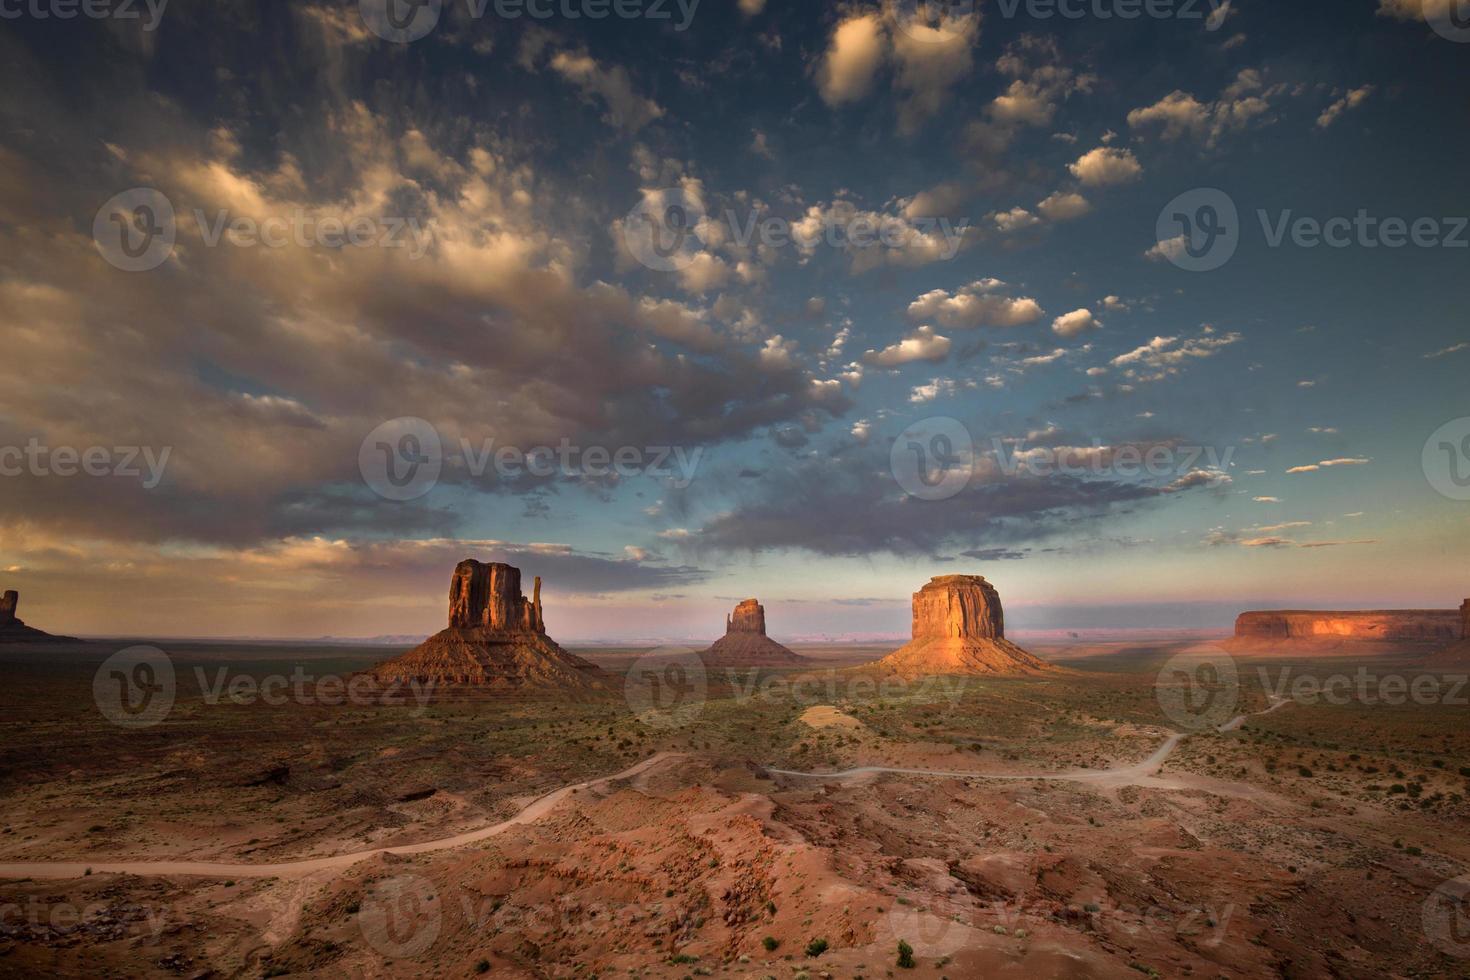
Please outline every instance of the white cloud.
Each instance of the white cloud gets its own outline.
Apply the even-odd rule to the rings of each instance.
[[[974,282],[951,293],[941,289],[933,290],[920,296],[909,305],[907,312],[912,320],[933,320],[942,326],[954,329],[971,329],[983,326],[1009,327],[1030,324],[1042,318],[1044,312],[1035,299],[1028,297],[1013,297],[1000,292],[1006,284],[994,278]]]
[[[950,354],[951,342],[949,338],[936,334],[933,327],[922,326],[899,342],[880,351],[870,350],[865,353],[864,362],[877,367],[893,367],[917,361],[940,362]]]
[[[1008,211],[994,213],[989,217],[999,231],[1007,234],[1033,227],[1041,223],[1040,219],[1022,207],[1016,207]]]
[[[1100,147],[1089,151],[1069,166],[1069,170],[1084,186],[1099,187],[1125,183],[1138,179],[1142,173],[1142,168],[1130,150],[1105,147]]]
[[[1374,91],[1374,86],[1366,85],[1348,91],[1328,106],[1320,115],[1317,121],[1317,126],[1324,129],[1329,127],[1340,117],[1345,113],[1362,105]]]
[[[610,125],[631,132],[662,116],[665,112],[658,104],[637,94],[625,69],[620,66],[606,68],[585,53],[563,52],[555,53],[549,64],[551,69],[579,88],[587,98],[596,97],[604,103],[606,110],[603,119]]]
[[[1462,342],[1444,348],[1439,350],[1422,355],[1424,359],[1433,359],[1464,351],[1470,348],[1470,343]]]
[[[1097,329],[1100,325],[1096,320],[1090,310],[1084,308],[1076,310],[1058,317],[1053,322],[1052,329],[1055,334],[1064,338],[1072,338],[1091,330]]]
[[[1037,210],[1047,219],[1053,221],[1064,221],[1082,217],[1091,211],[1091,205],[1083,195],[1073,192],[1057,191],[1038,203]]]
[[[835,106],[860,99],[870,91],[887,52],[887,40],[878,14],[866,14],[845,19],[837,25],[818,72],[818,83],[821,96],[828,105]]]
[[[1162,138],[1171,141],[1190,136],[1213,148],[1227,134],[1242,130],[1253,124],[1271,121],[1272,100],[1286,92],[1286,85],[1267,86],[1260,71],[1248,68],[1241,71],[1232,83],[1223,90],[1215,101],[1204,103],[1189,93],[1177,89],[1152,105],[1131,110],[1127,117],[1130,127],[1136,130],[1158,129]]]

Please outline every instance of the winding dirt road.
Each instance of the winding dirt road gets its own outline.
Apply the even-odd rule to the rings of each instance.
[[[573,793],[600,788],[612,782],[636,778],[666,760],[683,757],[681,753],[660,752],[619,773],[556,789],[538,798],[508,820],[459,835],[407,845],[371,849],[312,859],[271,864],[249,864],[185,861],[105,861],[0,863],[0,878],[66,879],[82,877],[89,872],[158,876],[173,875],[230,878],[297,877],[328,870],[339,870],[380,854],[411,855],[459,847],[494,837],[512,828],[538,820]],[[810,773],[769,768],[765,771],[789,777],[835,780],[886,774],[1017,781],[1058,780],[1112,786],[1151,781],[1187,734],[1177,733],[1170,735],[1151,756],[1134,765],[1110,769],[1081,770],[1067,773],[1007,774],[868,766],[830,773]],[[1222,732],[1236,730],[1250,715],[1240,715],[1217,729]],[[1282,698],[1257,715],[1272,712],[1292,702]]]

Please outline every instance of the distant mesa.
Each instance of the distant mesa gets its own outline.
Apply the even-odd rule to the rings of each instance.
[[[369,673],[383,683],[414,681],[439,686],[461,686],[508,692],[545,690],[594,691],[606,686],[607,678],[601,668],[564,650],[546,635],[540,595],[541,579],[536,576],[531,600],[521,592],[521,570],[504,563],[483,563],[468,558],[456,565],[450,587],[449,626],[410,651],[376,666]]]
[[[71,637],[53,635],[26,625],[17,615],[19,596],[17,590],[7,590],[0,597],[0,643],[61,642],[77,643],[81,642]]]
[[[811,664],[811,660],[796,653],[766,636],[765,610],[759,601],[753,598],[741,601],[727,618],[726,635],[699,654],[707,667],[762,667],[801,666]]]
[[[1233,637],[1223,645],[1232,652],[1251,653],[1291,652],[1303,653],[1354,650],[1368,652],[1393,648],[1394,652],[1431,649],[1459,640],[1464,630],[1464,609],[1422,610],[1372,610],[1338,611],[1287,610],[1245,612],[1238,616]]]
[[[1058,670],[1005,639],[1003,610],[998,592],[984,577],[969,575],[948,575],[934,578],[913,596],[912,642],[884,658],[862,668],[905,677],[958,674],[1033,675]]]

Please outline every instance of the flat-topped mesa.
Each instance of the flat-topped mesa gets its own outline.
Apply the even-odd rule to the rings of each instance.
[[[11,625],[17,623],[18,592],[14,590],[6,590],[0,600],[0,626]]]
[[[984,577],[969,575],[951,575],[934,578],[913,595],[913,615],[912,636],[913,640],[960,638],[996,639],[1004,637],[1004,620],[1002,607],[997,590]]]
[[[757,599],[746,599],[737,604],[732,614],[727,616],[727,633],[754,633],[762,636],[766,636],[765,611]]]
[[[1366,642],[1439,643],[1452,642],[1464,634],[1466,613],[1463,606],[1460,610],[1346,610],[1340,611],[1294,610],[1251,611],[1240,614],[1236,621],[1234,645],[1243,646],[1286,642],[1323,645]]]
[[[527,600],[522,593],[520,569],[503,563],[484,563],[467,558],[456,566],[451,583],[449,602],[449,627],[461,629],[478,628],[517,633],[546,633],[540,600],[540,577],[535,577],[533,599]]]
[[[1005,639],[1003,610],[998,592],[984,577],[971,575],[950,575],[935,577],[912,596],[912,641],[883,659],[856,669],[880,671],[906,677],[954,674],[1039,674],[1057,669]]]

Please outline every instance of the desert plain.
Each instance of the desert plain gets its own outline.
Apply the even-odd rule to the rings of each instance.
[[[1170,692],[1172,660],[1211,643],[1190,640],[1030,645],[1055,671],[1037,676],[958,676],[875,682],[852,668],[888,651],[849,645],[799,647],[809,667],[707,670],[698,698],[647,700],[635,690],[649,651],[622,647],[578,650],[614,679],[610,694],[574,699],[538,693],[349,702],[331,678],[351,677],[385,658],[381,648],[180,643],[167,648],[178,675],[174,706],[163,723],[129,730],[100,714],[91,689],[98,665],[118,644],[8,648],[2,656],[9,681],[0,746],[1,974],[15,976],[871,977],[1460,976],[1462,964],[1433,932],[1435,892],[1469,863],[1470,716],[1455,672],[1421,667],[1418,653],[1239,658],[1214,690]],[[1219,694],[1231,717],[1181,727],[1177,704],[1198,706]],[[306,695],[266,700],[249,681],[296,674]],[[1313,678],[1366,677],[1368,697],[1325,697]],[[55,861],[83,866],[65,878],[15,869]],[[1433,698],[1378,687],[1383,677],[1402,678]],[[234,865],[208,873],[170,873],[170,863]]]

